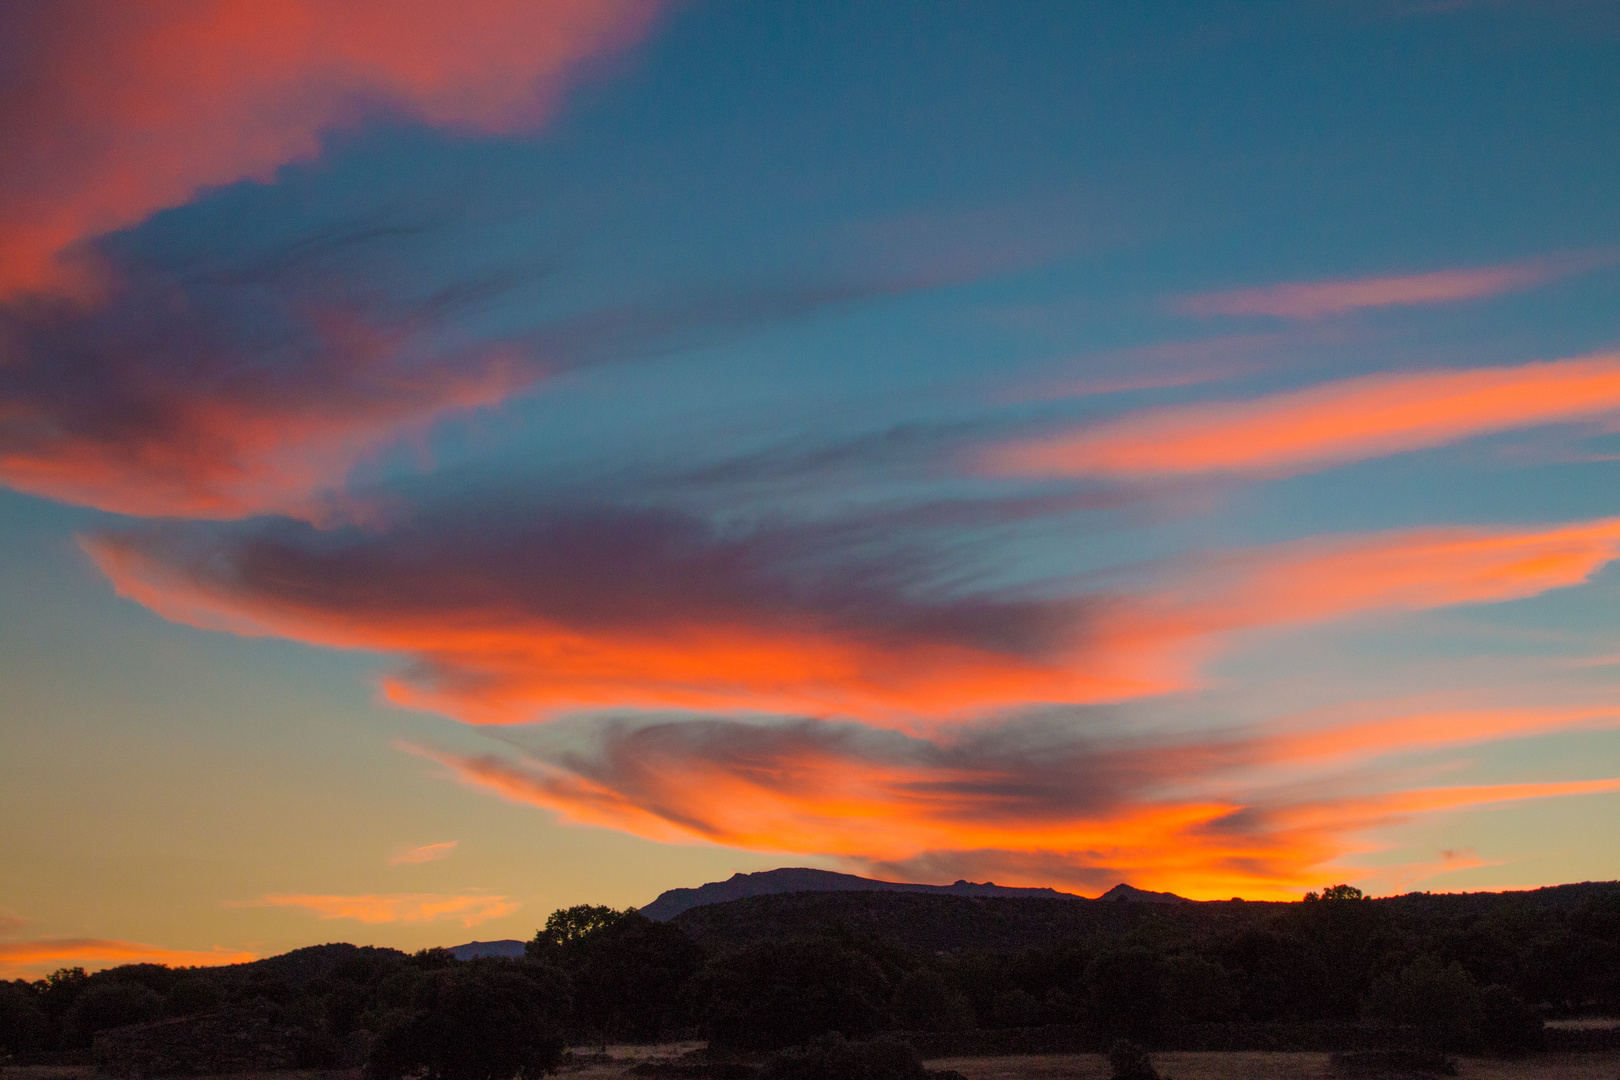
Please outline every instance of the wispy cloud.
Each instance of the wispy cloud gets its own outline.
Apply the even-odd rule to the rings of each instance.
[[[400,850],[389,858],[389,865],[410,865],[442,860],[451,857],[460,841],[447,841]]]
[[[1620,354],[1600,355],[1506,367],[1423,371],[1365,376],[1244,401],[1207,403],[1138,412],[1056,435],[1010,442],[983,452],[983,468],[1001,474],[1142,477],[1206,473],[1290,474],[1457,442],[1482,435],[1542,425],[1583,421],[1620,411]]]
[[[211,951],[178,950],[113,939],[50,937],[31,940],[0,942],[0,974],[15,977],[31,974],[37,975],[61,966],[114,965],[132,963],[157,963],[175,967],[198,966],[215,966],[248,962],[258,958],[253,953],[215,948]]]
[[[1464,870],[1505,865],[1504,861],[1483,858],[1472,848],[1440,850],[1436,859],[1390,865],[1368,866],[1364,868],[1365,880],[1379,882],[1383,887],[1382,891],[1396,892],[1408,889],[1414,884],[1447,874]]]
[[[271,0],[253,3],[213,0],[174,7],[103,0],[72,0],[48,5],[9,5],[0,16],[0,39],[28,44],[8,49],[8,92],[0,116],[0,143],[7,147],[7,166],[0,191],[0,296],[83,283],[59,257],[82,239],[138,223],[154,210],[186,203],[201,189],[245,178],[266,179],[282,164],[316,156],[322,132],[354,126],[381,111],[460,131],[508,132],[536,127],[553,112],[579,63],[641,37],[661,5],[649,0],[574,0],[537,4],[516,0],[473,0],[452,6],[418,2]]]
[[[362,285],[367,260],[389,250],[386,230],[353,230],[332,236],[287,265],[257,269],[244,280],[230,271],[176,269],[155,260],[134,267],[92,305],[55,297],[0,306],[0,332],[7,354],[0,366],[0,483],[30,493],[127,514],[222,518],[275,510],[310,516],[321,495],[339,485],[354,464],[391,441],[421,430],[440,417],[492,404],[541,379],[547,368],[533,353],[510,342],[461,346],[443,340],[445,319],[479,299],[473,292],[382,297],[376,275]]]
[[[1191,295],[1176,300],[1172,306],[1181,313],[1198,316],[1264,316],[1294,320],[1310,320],[1372,308],[1433,305],[1486,298],[1533,287],[1615,262],[1614,254],[1604,253],[1553,256],[1506,264],[1405,275],[1276,284],[1268,286]]]
[[[470,339],[456,327],[536,277],[510,268],[447,284],[409,283],[408,243],[433,229],[419,225],[366,222],[324,228],[274,250],[196,259],[177,251],[109,254],[109,282],[93,303],[64,297],[35,297],[0,305],[0,484],[53,499],[131,515],[226,519],[270,512],[329,521],[351,507],[343,487],[352,467],[408,440],[419,439],[442,420],[499,404],[562,371],[667,353],[831,306],[906,290],[916,283],[888,282],[734,288],[559,314],[523,331],[488,340]]]
[[[1388,780],[1336,770],[1305,783],[1285,748],[1258,734],[1154,739],[1085,737],[1063,728],[1019,725],[924,738],[818,721],[758,722],[691,720],[597,724],[590,733],[530,733],[521,759],[407,747],[448,767],[457,780],[514,801],[543,807],[574,823],[612,828],[665,842],[708,843],[772,852],[831,855],[865,867],[937,878],[995,876],[995,880],[1105,887],[1122,879],[1202,897],[1296,895],[1323,866],[1355,849],[1366,832],[1426,814],[1512,801],[1615,792],[1620,780],[1375,789]]]
[[[511,723],[573,709],[669,707],[916,715],[987,707],[1031,695],[1045,700],[1095,696],[1094,676],[1058,663],[1084,616],[1077,601],[933,595],[926,563],[859,537],[870,550],[842,550],[814,527],[782,525],[723,530],[692,516],[669,511],[595,505],[534,507],[467,505],[412,521],[388,533],[291,531],[103,537],[85,543],[122,592],[177,620],[243,633],[288,636],[336,647],[378,648],[412,656],[412,668],[384,686],[390,700],[482,723]]]
[[[1194,687],[1201,665],[1245,631],[1328,622],[1363,615],[1507,601],[1579,584],[1620,555],[1620,519],[1516,529],[1448,528],[1345,535],[1197,556],[1137,569],[1138,585],[1077,591],[1055,582],[1051,598],[965,593],[914,550],[840,552],[813,528],[791,527],[724,533],[685,515],[606,507],[550,507],[543,515],[510,507],[462,505],[454,514],[419,519],[391,531],[316,532],[312,529],[152,530],[86,537],[81,543],[120,593],[173,620],[198,626],[406,656],[411,665],[383,685],[389,700],[479,723],[518,723],[584,709],[664,708],[855,716],[900,726],[1041,703],[1119,700]]]
[[[290,907],[308,911],[323,919],[349,919],[368,924],[395,923],[417,923],[456,919],[468,927],[515,912],[522,905],[502,895],[462,894],[396,893],[349,895],[270,894],[242,906]]]

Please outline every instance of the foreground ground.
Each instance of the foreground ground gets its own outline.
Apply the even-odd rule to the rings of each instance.
[[[1308,1053],[1220,1052],[1159,1053],[1152,1056],[1156,1069],[1169,1080],[1324,1080],[1330,1076],[1327,1054]],[[973,1080],[1108,1080],[1112,1073],[1104,1056],[1081,1054],[939,1059],[926,1062],[931,1069],[955,1069]],[[1620,1075],[1620,1053],[1607,1052],[1593,1054],[1545,1055],[1518,1061],[1460,1058],[1458,1077],[1479,1080],[1616,1080]]]
[[[1329,1080],[1328,1055],[1315,1053],[1191,1052],[1154,1054],[1154,1065],[1167,1080]],[[971,1080],[1107,1080],[1111,1074],[1106,1059],[1099,1054],[1042,1055],[937,1059],[926,1062],[931,1069],[955,1069]],[[1549,1054],[1513,1061],[1459,1057],[1459,1080],[1617,1080],[1620,1076],[1620,1051],[1576,1054]],[[606,1055],[581,1050],[579,1063],[563,1071],[563,1080],[619,1080],[631,1064],[670,1057],[697,1044],[683,1044],[678,1047],[609,1047]],[[88,1067],[29,1067],[0,1068],[2,1080],[98,1080]],[[256,1073],[189,1080],[360,1080],[359,1070]]]

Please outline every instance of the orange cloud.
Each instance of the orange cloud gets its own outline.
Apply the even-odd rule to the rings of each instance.
[[[1088,671],[1107,672],[1114,687],[1132,687],[1134,696],[1186,689],[1197,684],[1199,667],[1244,632],[1316,624],[1384,612],[1412,612],[1453,606],[1505,602],[1583,583],[1620,555],[1620,518],[1535,529],[1439,528],[1317,538],[1196,558],[1165,568],[1162,580],[1150,588],[1099,599],[1091,611],[1085,647],[1070,660]]]
[[[890,872],[981,877],[993,873],[997,881],[1106,887],[1119,879],[1200,898],[1297,896],[1324,865],[1355,849],[1358,835],[1418,815],[1511,801],[1620,791],[1620,780],[1490,785],[1324,796],[1318,784],[1307,797],[1290,787],[1234,796],[1172,792],[1204,787],[1233,759],[1224,751],[1169,744],[1131,749],[994,742],[875,744],[833,727],[760,728],[717,721],[610,729],[594,751],[571,750],[550,760],[471,757],[415,749],[447,766],[463,782],[515,801],[547,808],[569,822],[610,828],[665,842],[710,843],[762,851],[831,856]]]
[[[0,16],[0,36],[30,46],[15,54],[0,126],[8,161],[0,187],[0,297],[88,284],[65,255],[81,240],[138,223],[157,209],[184,204],[201,189],[247,178],[267,180],[279,165],[316,156],[322,132],[354,126],[380,109],[439,127],[480,132],[507,132],[536,127],[555,107],[565,84],[585,60],[639,38],[659,8],[654,0],[472,0],[452,5],[425,0],[170,0],[133,4],[110,0],[69,0],[60,3],[16,6]]]
[[[417,864],[445,859],[454,853],[460,841],[450,841],[421,846],[401,851],[388,858],[389,865],[398,865]]]
[[[349,895],[269,894],[248,906],[298,907],[326,919],[351,919],[367,924],[428,922],[457,917],[468,928],[487,920],[511,914],[522,905],[504,896],[477,894],[400,894]]]
[[[193,562],[155,538],[105,537],[85,540],[86,549],[122,593],[177,621],[249,635],[273,634],[333,647],[380,649],[418,658],[410,671],[385,681],[384,692],[394,702],[481,723],[513,723],[570,710],[611,707],[784,711],[844,711],[875,715],[940,715],[1031,699],[1089,699],[1131,691],[1102,670],[1083,670],[1066,663],[1082,612],[1074,603],[975,598],[938,602],[906,595],[887,566],[800,571],[818,542],[809,532],[750,538],[724,537],[681,515],[637,511],[557,511],[543,518],[480,523],[470,512],[446,535],[434,531],[357,535],[347,552],[284,543],[249,541],[240,569],[216,580],[211,572],[237,556]]]
[[[1518,599],[1583,582],[1620,554],[1620,518],[1530,530],[1432,529],[1311,540],[1235,552],[1159,568],[1163,579],[1147,589],[1040,601],[971,597],[930,602],[885,583],[881,565],[835,580],[793,579],[748,542],[716,537],[675,518],[634,514],[538,526],[460,521],[454,533],[364,534],[347,543],[313,532],[306,541],[258,536],[188,548],[159,533],[88,537],[83,545],[120,593],[177,622],[249,635],[274,635],[321,645],[404,654],[413,665],[383,684],[388,700],[478,723],[515,723],[590,708],[652,708],[852,715],[899,726],[1038,703],[1120,700],[1195,686],[1200,665],[1242,631],[1317,623],[1381,611],[1401,612]],[[790,564],[798,555],[790,549],[769,556]]]
[[[0,942],[0,975],[15,977],[41,974],[62,966],[83,966],[97,964],[157,963],[174,967],[191,966],[216,966],[248,962],[258,958],[253,953],[218,949],[207,951],[176,950],[120,940],[85,938],[42,938],[37,940]]]
[[[1500,265],[1409,275],[1294,283],[1186,296],[1174,305],[1182,313],[1201,316],[1267,316],[1304,321],[1363,309],[1396,306],[1432,305],[1485,298],[1528,288],[1614,262],[1613,254],[1550,257]]]
[[[275,511],[311,518],[323,515],[323,495],[340,486],[352,466],[376,450],[449,414],[492,404],[541,377],[537,366],[498,350],[415,363],[401,357],[406,344],[395,330],[353,322],[312,351],[307,369],[271,375],[236,356],[212,355],[202,361],[221,370],[218,381],[164,386],[168,374],[147,355],[146,366],[86,365],[90,370],[76,369],[57,356],[43,357],[32,370],[45,379],[94,387],[98,402],[74,416],[62,408],[71,396],[21,391],[7,401],[4,392],[27,373],[16,370],[0,374],[0,419],[7,423],[0,444],[0,483],[20,491],[122,514],[225,519]],[[129,389],[122,415],[107,423],[106,401]]]
[[[1056,436],[1019,441],[991,449],[982,458],[988,471],[1002,474],[1143,477],[1217,472],[1287,474],[1447,444],[1482,435],[1534,426],[1587,420],[1620,410],[1620,353],[1509,367],[1371,375],[1245,401],[1202,404],[1139,412]]]

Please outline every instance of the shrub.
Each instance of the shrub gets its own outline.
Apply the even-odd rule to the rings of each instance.
[[[1112,1068],[1112,1080],[1160,1080],[1159,1075],[1152,1065],[1149,1055],[1144,1048],[1129,1040],[1121,1039],[1115,1042],[1109,1052],[1109,1061]]]
[[[897,1021],[904,1029],[915,1031],[943,1031],[970,1028],[974,1023],[972,1011],[967,1001],[942,973],[932,968],[923,967],[909,973],[901,979],[894,996],[894,1009]]]
[[[711,1044],[719,1048],[770,1050],[805,1044],[829,1031],[856,1038],[870,1035],[887,1027],[890,1018],[883,1007],[893,996],[886,977],[876,963],[862,953],[830,941],[802,940],[751,946],[714,960],[700,975],[699,995],[706,1009]]]
[[[370,1048],[366,1069],[372,1080],[400,1080],[405,1077],[420,1077],[425,1080],[533,1080],[556,1067],[562,1056],[564,1024],[568,1002],[565,976],[554,969],[495,960],[478,960],[425,972],[413,989],[411,1006],[388,1015]]]
[[[48,1035],[49,1022],[35,1000],[35,992],[29,984],[20,980],[16,982],[0,982],[0,1055],[29,1052],[43,1047]]]
[[[92,1033],[112,1028],[148,1022],[162,1017],[166,1012],[166,1001],[160,994],[137,982],[107,981],[93,983],[80,994],[72,1010],[73,1026],[83,1033]]]
[[[1375,980],[1368,995],[1366,1011],[1371,1015],[1422,1028],[1444,1048],[1471,1049],[1481,1042],[1484,1017],[1480,992],[1467,972],[1457,962],[1443,967],[1437,958],[1424,955],[1396,973],[1386,973]]]
[[[1162,1027],[1165,1008],[1161,968],[1156,956],[1144,949],[1128,949],[1102,953],[1088,967],[1086,977],[1090,992],[1091,1014],[1103,1031],[1109,1034],[1146,1040],[1155,1037]]]
[[[891,1037],[866,1042],[851,1042],[836,1034],[822,1036],[805,1046],[782,1051],[766,1063],[759,1075],[759,1080],[926,1080],[930,1075],[909,1043]]]
[[[1483,1025],[1484,1041],[1489,1048],[1498,1052],[1513,1052],[1539,1049],[1543,1042],[1543,1022],[1539,1014],[1505,986],[1491,985],[1483,989],[1479,995]]]
[[[1165,982],[1169,1006],[1180,1019],[1191,1022],[1225,1021],[1234,1017],[1240,1003],[1240,997],[1224,967],[1197,956],[1178,956],[1167,960],[1165,967]]]
[[[1041,1023],[1041,1003],[1020,986],[1006,989],[996,994],[992,1001],[992,1017],[995,1028],[1016,1028],[1037,1026]]]
[[[1386,1049],[1334,1053],[1330,1059],[1330,1069],[1334,1075],[1346,1077],[1369,1077],[1380,1078],[1421,1074],[1454,1076],[1458,1074],[1457,1064],[1442,1053],[1434,1050]]]

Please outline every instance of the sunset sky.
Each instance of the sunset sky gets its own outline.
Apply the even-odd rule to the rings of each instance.
[[[1120,881],[1197,898],[1288,899],[1341,880],[1374,894],[1498,889],[1620,877],[1620,5],[1610,0],[1263,0],[1070,3],[657,3],[643,0],[19,0],[0,13],[0,978],[127,962],[222,963],[336,939],[405,948],[531,935],[554,907],[590,902],[622,907],[737,872],[805,864],[899,880],[1042,885],[1093,896]]]

